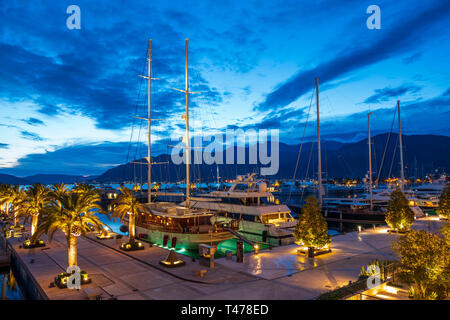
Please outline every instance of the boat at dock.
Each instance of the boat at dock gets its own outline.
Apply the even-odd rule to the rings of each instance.
[[[223,191],[214,191],[191,198],[191,208],[205,209],[217,212],[217,221],[231,224],[234,219],[240,221],[239,226],[239,233],[251,240],[269,244],[273,246],[286,245],[294,242],[293,232],[297,224],[297,220],[292,217],[291,211],[287,205],[276,203],[273,194],[267,191],[267,184],[262,180],[256,180],[255,174],[249,174],[245,176],[238,176],[237,179],[233,180],[230,188]]]
[[[151,107],[150,103],[151,87],[151,46],[151,40],[149,41],[148,56],[148,76],[142,76],[148,80],[148,119],[144,119],[148,121],[148,156],[142,164],[147,165],[148,173],[147,186],[149,186],[147,193],[147,201],[144,205],[144,212],[137,216],[136,227],[136,233],[140,239],[164,246],[169,246],[173,248],[197,249],[199,244],[203,243],[214,245],[226,240],[232,239],[235,235],[231,232],[238,228],[240,222],[232,219],[228,221],[221,221],[215,217],[215,213],[210,210],[191,206],[190,161],[190,155],[191,151],[189,133],[189,99],[188,54],[188,38],[186,41],[185,90],[175,89],[186,94],[186,112],[181,118],[185,120],[186,128],[186,134],[183,138],[186,160],[186,201],[181,205],[174,202],[153,202],[153,195],[151,179],[151,166],[159,163],[152,163],[151,156]]]
[[[210,211],[193,209],[168,202],[156,202],[145,205],[146,212],[142,215],[138,216],[136,223],[136,233],[139,238],[165,247],[171,247],[181,249],[197,249],[199,244],[205,244],[216,245],[221,242],[235,237],[229,230],[238,230],[239,222],[234,220],[226,221],[221,221],[217,219],[215,213]]]

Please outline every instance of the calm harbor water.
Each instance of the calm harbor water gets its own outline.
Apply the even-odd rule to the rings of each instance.
[[[234,254],[236,254],[237,239],[229,239],[218,244],[217,249],[215,255],[216,258],[224,257],[226,255],[226,251],[230,250]],[[111,228],[113,232],[123,235],[127,235],[127,232],[121,232],[120,228],[123,224],[118,220],[114,221],[114,220],[109,219],[109,217],[103,214],[97,214],[99,220],[107,225]],[[194,258],[198,258],[198,251],[196,250],[177,249],[176,252]],[[253,247],[247,243],[244,243],[244,252],[250,252],[255,251]],[[337,230],[329,229],[327,233],[332,236],[340,234]],[[266,249],[269,247],[262,244],[260,249]]]
[[[120,228],[122,224],[119,219],[115,221],[111,219],[109,219],[109,217],[107,215],[98,213],[96,214],[101,222],[105,224],[111,228],[113,232],[124,235],[128,234],[126,233],[128,232],[124,233],[120,231]]]
[[[14,276],[12,272],[8,267],[4,269],[0,269],[0,296],[2,300],[24,300],[25,298],[19,285]]]

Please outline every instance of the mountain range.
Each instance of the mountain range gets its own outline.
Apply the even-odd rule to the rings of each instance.
[[[402,135],[405,177],[422,177],[437,170],[441,172],[448,172],[450,168],[450,137],[435,135]],[[354,143],[343,143],[335,141],[325,141],[321,142],[322,166],[323,178],[362,178],[368,173],[368,141],[365,139]],[[19,184],[40,183],[49,184],[60,183],[89,182],[96,183],[147,182],[147,166],[135,162],[146,162],[145,158],[111,168],[98,176],[78,176],[51,174],[39,174],[21,178],[10,175],[0,174],[0,183]],[[266,177],[272,179],[293,179],[298,156],[299,160],[295,178],[300,179],[317,177],[317,142],[307,142],[300,145],[290,145],[279,142],[279,169],[276,175]],[[373,178],[379,177],[399,176],[400,168],[399,141],[397,133],[390,134],[386,133],[372,137],[372,164]],[[260,173],[260,169],[269,165],[256,164],[191,164],[191,181],[211,182],[217,180],[217,167],[221,178],[233,178],[237,175],[253,172]],[[152,166],[152,181],[170,182],[183,181],[185,177],[185,164],[173,164],[170,155],[163,154],[151,158],[153,163],[164,163]],[[247,163],[249,158],[249,146],[240,150],[245,152]],[[200,155],[199,151],[192,151],[191,160]],[[234,156],[235,163],[239,149],[235,149]],[[270,143],[267,147],[271,153]]]
[[[30,176],[24,177],[17,177],[13,175],[5,174],[0,174],[0,183],[11,184],[20,184],[24,185],[36,183],[48,184],[52,184],[63,183],[70,184],[78,182],[88,182],[97,177],[95,176],[78,176],[74,175],[54,174],[38,174]]]
[[[402,135],[405,176],[421,177],[436,170],[443,172],[448,172],[450,168],[450,137],[434,135]],[[366,139],[353,143],[343,143],[335,141],[325,141],[321,142],[322,165],[323,177],[347,178],[360,178],[365,176],[368,171],[369,162],[368,151],[368,143]],[[288,179],[293,179],[300,147],[301,151],[295,178],[317,177],[317,142],[308,142],[301,145],[288,145],[283,143],[279,143],[279,169],[277,174],[267,178]],[[398,134],[382,134],[372,137],[372,169],[374,179],[380,174],[380,178],[385,178],[391,176],[399,176],[400,168],[400,162]],[[217,166],[220,178],[233,178],[240,174],[255,172],[259,173],[261,167],[267,167],[260,164],[229,164],[209,165],[203,164],[191,164],[191,181],[211,182],[217,180]],[[129,162],[110,169],[93,180],[101,183],[124,182],[145,182],[147,178],[147,166]],[[170,155],[164,154],[152,158],[152,163],[169,162],[169,164],[152,165],[152,181],[172,182],[185,180],[185,164],[176,165],[170,160]],[[247,163],[249,147],[245,147]],[[145,158],[134,162],[146,162]],[[235,150],[234,157],[236,161],[237,150]],[[190,159],[195,159],[193,151]]]

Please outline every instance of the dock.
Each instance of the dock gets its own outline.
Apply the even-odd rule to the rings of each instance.
[[[7,243],[3,235],[0,235],[0,268],[8,268],[10,265],[10,253],[7,247]]]
[[[65,272],[67,265],[67,249],[65,237],[62,232],[58,232],[50,244],[45,237],[41,238],[48,243],[45,248],[23,249],[18,238],[8,238],[14,262],[20,270],[20,274],[28,275],[27,282],[35,286],[42,299],[58,300],[113,299],[123,300],[186,299],[196,299],[201,300],[214,299],[237,300],[313,299],[325,292],[357,280],[361,267],[374,259],[391,260],[397,258],[391,248],[392,241],[398,238],[397,234],[388,233],[386,227],[378,227],[332,237],[332,252],[313,259],[297,254],[298,246],[294,244],[261,251],[257,254],[250,252],[244,254],[244,263],[237,263],[235,255],[231,259],[221,258],[215,259],[215,268],[200,266],[199,261],[178,253],[177,255],[187,264],[178,268],[167,268],[160,265],[159,261],[167,256],[169,251],[161,247],[145,245],[145,250],[125,252],[119,249],[119,243],[116,239],[106,240],[97,240],[94,233],[78,239],[78,265],[92,277],[92,283],[83,285],[80,290],[62,289],[50,285],[58,273]],[[413,227],[433,232],[437,232],[442,224],[439,220],[430,217],[416,220]],[[204,276],[199,276],[198,269],[206,269]]]
[[[1,249],[0,250],[0,268],[6,268],[10,266],[10,254],[5,251]]]

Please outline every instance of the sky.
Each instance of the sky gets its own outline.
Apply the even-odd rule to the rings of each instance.
[[[226,129],[279,129],[281,142],[292,144],[316,138],[315,77],[319,77],[321,133],[322,139],[346,142],[358,141],[367,137],[367,113],[372,112],[372,135],[390,131],[397,99],[401,101],[403,133],[450,135],[449,117],[450,111],[450,1],[300,1],[296,0],[232,1],[143,1],[49,1],[25,1],[3,0],[0,4],[0,172],[20,176],[44,173],[87,175],[99,174],[111,167],[146,154],[146,126],[137,117],[146,117],[147,83],[140,75],[146,75],[148,40],[152,38],[152,78],[152,119],[162,119],[152,122],[152,155],[166,153],[173,136],[183,136],[185,101],[184,94],[171,88],[185,88],[185,39],[189,37],[189,90],[199,92],[190,96],[190,116],[193,134],[225,133]],[[371,16],[365,10],[375,3],[380,9],[381,29],[369,29],[365,21]],[[80,8],[81,29],[69,29],[67,7],[74,4]]]

